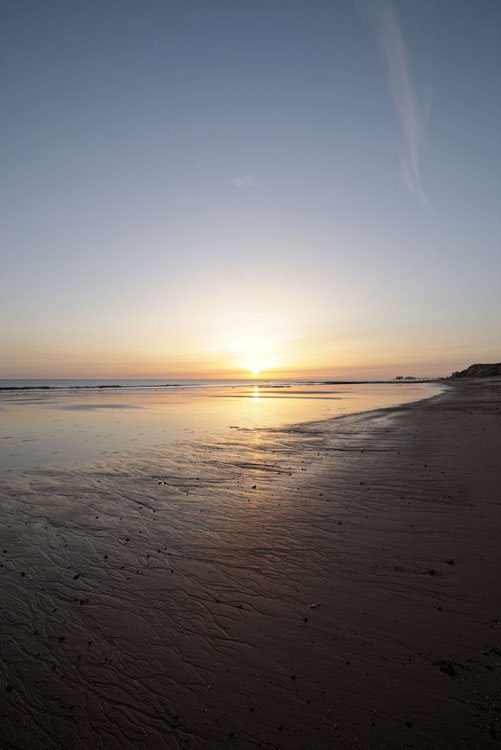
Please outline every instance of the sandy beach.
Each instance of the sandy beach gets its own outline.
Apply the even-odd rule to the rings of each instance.
[[[152,450],[136,460],[119,458],[85,465],[86,469],[31,470],[1,479],[0,574],[0,747],[5,748],[301,748],[404,748],[437,749],[494,747],[501,738],[499,672],[501,665],[500,529],[501,513],[501,378],[450,382],[444,394],[420,402],[284,429],[234,429],[224,442],[191,442],[179,451]]]

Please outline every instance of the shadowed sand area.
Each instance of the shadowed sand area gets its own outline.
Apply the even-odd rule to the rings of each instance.
[[[1,748],[374,748],[486,748],[501,738],[499,680],[501,663],[500,508],[501,379],[452,383],[444,394],[418,403],[284,429],[235,430],[221,443],[192,442],[177,452],[150,451],[145,457],[87,464],[84,469],[30,470],[0,483],[1,510],[0,573],[1,596],[0,741]]]

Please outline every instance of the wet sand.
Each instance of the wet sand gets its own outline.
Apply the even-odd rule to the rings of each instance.
[[[229,439],[216,443],[193,442],[181,449],[51,471],[28,471],[2,479],[0,543],[0,748],[320,748],[486,748],[501,740],[499,673],[501,665],[501,545],[498,541],[501,517],[501,383],[500,379],[451,383],[445,394],[417,403],[283,430],[232,430]]]

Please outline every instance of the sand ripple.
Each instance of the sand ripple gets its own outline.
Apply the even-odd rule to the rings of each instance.
[[[489,484],[479,501],[480,482],[463,454],[471,449],[466,423],[499,431],[501,397],[463,392],[421,404],[283,430],[234,430],[226,442],[180,444],[164,451],[12,477],[0,484],[2,523],[0,539],[1,632],[0,741],[4,748],[216,748],[232,744],[238,748],[485,747],[497,730],[495,669],[499,667],[499,610],[485,573],[499,557],[487,517],[494,505]],[[482,545],[471,543],[473,529],[482,530]],[[483,449],[484,467],[492,467],[493,456]]]

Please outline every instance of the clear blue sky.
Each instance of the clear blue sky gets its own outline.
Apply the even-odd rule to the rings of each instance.
[[[1,160],[0,213],[1,285],[0,377],[58,376],[235,375],[254,367],[272,374],[392,375],[397,374],[445,374],[476,361],[501,361],[501,43],[501,2],[497,0],[352,0],[56,1],[5,0],[0,10]]]

